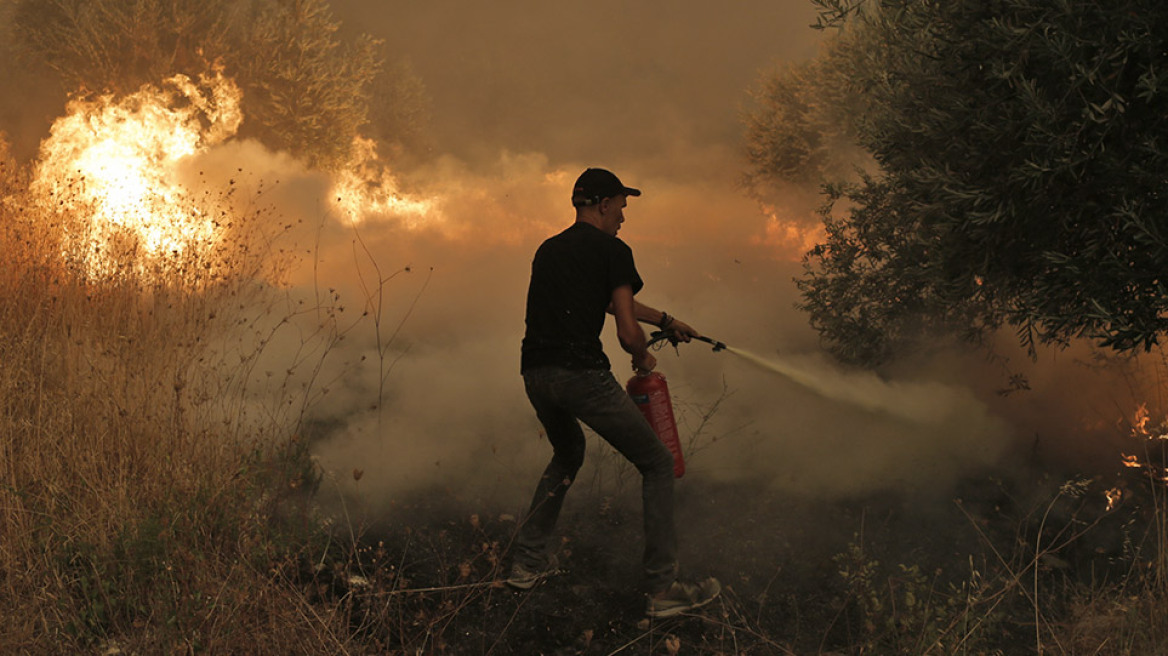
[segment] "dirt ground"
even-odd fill
[[[320,599],[344,608],[356,633],[376,652],[516,655],[617,654],[891,654],[908,640],[951,634],[956,622],[977,621],[976,643],[991,653],[1034,653],[1035,617],[1019,578],[1062,600],[1081,586],[1102,585],[1129,572],[1148,508],[1130,493],[1127,502],[1108,512],[1105,492],[1114,481],[1045,474],[1030,472],[980,474],[944,490],[884,492],[851,499],[805,499],[771,489],[763,482],[717,485],[690,483],[678,487],[678,514],[683,578],[718,577],[725,587],[722,597],[700,611],[664,620],[648,621],[638,586],[641,543],[639,493],[632,484],[606,492],[576,488],[569,497],[559,527],[561,572],[526,592],[515,592],[499,582],[510,562],[508,548],[516,528],[514,509],[489,508],[482,501],[435,489],[401,502],[363,532],[357,555],[335,566],[331,592]],[[1061,612],[1058,601],[1043,601],[1043,611],[1053,616]]]

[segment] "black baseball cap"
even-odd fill
[[[599,168],[588,168],[579,176],[574,185],[572,196],[572,205],[578,207],[591,205],[599,203],[603,199],[620,195],[641,196],[641,190],[624,186],[618,177],[610,171]]]

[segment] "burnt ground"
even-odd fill
[[[908,654],[924,640],[936,638],[952,644],[963,634],[972,653],[1034,654],[1035,616],[1029,593],[1038,585],[1045,628],[1056,627],[1078,593],[1121,581],[1130,573],[1150,522],[1151,500],[1139,496],[1147,487],[1136,473],[1086,479],[1029,471],[1007,476],[988,473],[955,483],[948,491],[884,492],[851,499],[801,499],[759,483],[679,485],[678,515],[684,577],[717,576],[724,584],[723,597],[695,614],[649,622],[637,586],[641,543],[639,497],[634,485],[623,484],[611,493],[574,489],[560,522],[562,572],[527,592],[515,592],[497,582],[509,563],[507,549],[516,527],[513,509],[489,508],[483,501],[436,489],[401,501],[361,534],[359,548],[312,577],[322,603],[348,614],[350,626],[373,653],[519,654]],[[1105,491],[1118,485],[1128,488],[1127,499],[1108,512]]]

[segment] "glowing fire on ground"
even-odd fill
[[[1168,440],[1168,418],[1158,426],[1149,427],[1151,417],[1146,404],[1141,404],[1135,412],[1131,422],[1131,436],[1147,445],[1157,443],[1163,444]],[[1154,463],[1150,457],[1142,461],[1137,455],[1129,454],[1121,454],[1121,464],[1129,468],[1142,469],[1149,477],[1161,483],[1168,483],[1168,467],[1164,467],[1162,463],[1163,457],[1160,464]],[[1161,447],[1159,455],[1164,456],[1163,450]],[[1154,451],[1149,448],[1149,456]]]
[[[89,274],[100,277],[111,274],[128,262],[138,270],[156,265],[171,255],[184,255],[216,238],[216,226],[207,212],[199,209],[177,177],[180,161],[233,135],[243,118],[238,106],[242,94],[232,82],[221,75],[202,77],[197,84],[186,76],[176,75],[159,87],[148,86],[119,100],[107,95],[91,100],[72,100],[67,115],[57,120],[42,145],[31,188],[35,196],[55,211],[84,219],[66,226],[66,253],[83,260]]]

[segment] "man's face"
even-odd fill
[[[600,228],[609,235],[615,236],[624,220],[623,209],[627,204],[627,198],[624,194],[607,198],[601,200],[598,207],[601,219],[601,223]]]

